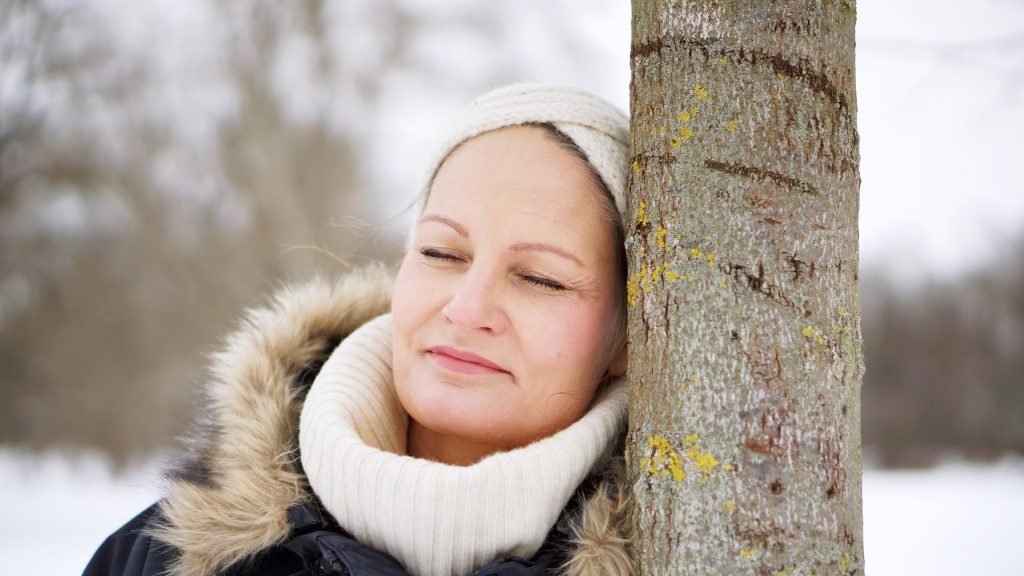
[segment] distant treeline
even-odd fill
[[[1009,452],[1024,453],[1024,237],[1006,248],[1002,258],[962,277],[903,288],[885,277],[867,274],[862,283],[863,328],[867,367],[863,390],[862,429],[865,449],[878,455],[883,465],[896,466],[928,465],[952,452],[974,459],[987,459]]]

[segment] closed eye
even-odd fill
[[[543,289],[551,291],[562,291],[566,290],[566,287],[560,283],[544,277],[532,275],[522,275],[521,277],[526,281],[542,288]]]
[[[460,262],[464,259],[457,254],[434,248],[424,248],[419,250],[420,254],[426,258],[432,260],[451,262]]]

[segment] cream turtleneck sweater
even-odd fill
[[[556,434],[519,449],[494,454],[469,467],[460,467],[404,456],[408,417],[399,403],[392,380],[392,317],[386,314],[364,325],[345,339],[325,363],[310,389],[301,415],[299,436],[301,461],[314,491],[334,518],[360,542],[392,555],[410,572],[419,576],[451,576],[468,573],[491,561],[513,554],[527,558],[535,554],[578,486],[605,455],[621,429],[628,402],[625,382],[613,382],[579,421]]]

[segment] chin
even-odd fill
[[[478,391],[443,383],[432,383],[421,387],[407,398],[399,396],[407,413],[420,425],[436,433],[459,438],[471,442],[502,447],[514,445],[519,434],[510,434],[510,415],[518,412],[505,401],[491,397]],[[428,387],[435,390],[427,391]]]
[[[464,399],[450,398],[422,404],[407,412],[416,422],[429,430],[478,444],[492,446],[501,451],[512,450],[553,435],[574,423],[583,414],[567,414],[557,419],[547,419],[541,422],[527,422],[521,415],[536,414],[536,410],[513,406],[505,399],[487,400],[475,397],[471,402]]]
[[[585,414],[588,404],[575,401],[559,402],[549,398],[540,404],[533,398],[516,398],[522,390],[508,383],[487,381],[447,382],[445,376],[428,367],[420,367],[427,369],[411,370],[404,374],[396,373],[396,392],[404,409],[417,424],[435,433],[477,444],[491,446],[503,451],[521,447],[554,434],[571,425]]]

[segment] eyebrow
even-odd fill
[[[541,243],[518,243],[510,247],[511,251],[522,252],[548,252],[565,258],[575,263],[580,267],[584,267],[583,262],[573,254],[565,250],[553,245]]]
[[[449,218],[440,215],[426,214],[419,219],[419,224],[430,222],[440,223],[448,226],[461,236],[467,238],[469,238],[468,230],[463,226],[457,222]]]

